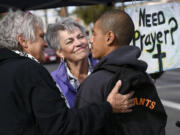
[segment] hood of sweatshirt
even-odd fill
[[[130,46],[126,45],[128,46],[123,46],[117,49],[116,49],[106,56],[99,61],[99,62],[94,69],[94,73],[95,72],[104,68],[108,69],[110,71],[114,72],[119,67],[121,67],[125,65],[132,67],[138,70],[145,71],[146,71],[147,67],[147,66],[146,62],[142,61],[143,60],[138,60],[139,57],[141,53],[140,49],[138,47]],[[107,67],[111,67],[112,68],[107,68]]]

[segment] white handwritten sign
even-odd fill
[[[163,71],[180,67],[180,3],[176,2],[172,2],[174,3],[169,3],[149,6],[129,7],[124,10],[131,16],[135,25],[135,35],[131,43],[132,45],[137,46],[142,50],[142,53],[140,58],[148,63],[148,67],[147,71],[148,73],[152,73],[156,72]]]

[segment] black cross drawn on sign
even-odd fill
[[[159,44],[157,44],[157,54],[155,54],[151,57],[156,58],[158,59],[159,67],[159,72],[162,72],[163,70],[163,66],[162,59],[166,57],[166,53],[164,51],[162,54],[161,49],[161,45]]]

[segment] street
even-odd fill
[[[162,75],[160,79],[156,81],[156,85],[158,92],[159,95],[165,107],[168,117],[168,119],[166,129],[166,134],[169,135],[179,135],[180,133],[180,128],[176,127],[175,124],[178,119],[180,122],[180,69],[174,69],[176,70],[167,71]]]
[[[162,75],[160,79],[156,80],[156,82],[155,84],[157,88],[158,93],[163,103],[168,116],[168,119],[166,129],[166,135],[180,135],[180,128],[176,127],[175,124],[178,119],[180,122],[180,69],[174,69],[176,70],[167,71]],[[58,67],[58,63],[54,63],[56,64],[48,64],[44,65],[46,69],[50,72],[51,72],[57,68]]]

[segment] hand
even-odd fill
[[[127,113],[132,111],[131,107],[135,106],[135,102],[133,98],[131,97],[134,95],[134,91],[131,92],[125,95],[120,94],[118,91],[120,89],[121,85],[121,81],[119,80],[114,87],[110,93],[107,98],[107,101],[111,104],[113,112],[116,113]]]

